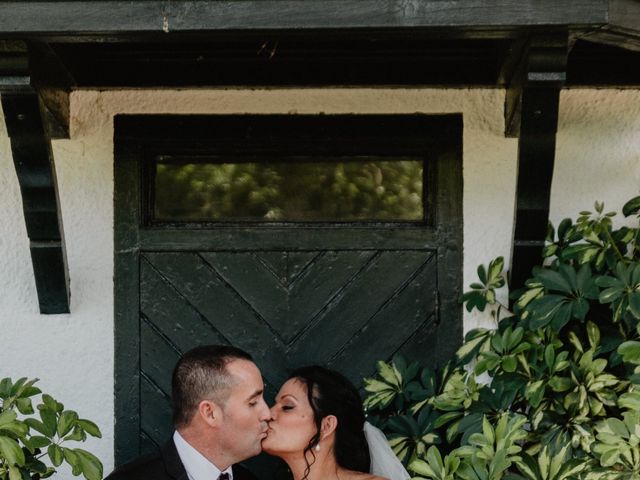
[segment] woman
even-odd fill
[[[282,458],[288,465],[295,480],[402,480],[410,477],[388,447],[383,435],[378,431],[377,441],[387,451],[381,454],[373,453],[376,457],[384,457],[384,463],[392,463],[396,470],[384,469],[376,473],[385,475],[385,477],[370,473],[370,451],[364,431],[365,423],[361,400],[355,387],[341,374],[318,366],[309,366],[294,371],[287,382],[282,386],[276,398],[276,403],[271,409],[272,418],[267,437],[262,441],[263,452]],[[367,429],[374,428],[367,423]]]

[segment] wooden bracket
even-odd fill
[[[28,43],[29,57],[29,62],[31,77],[31,83],[38,95],[40,101],[41,113],[47,135],[51,139],[69,138],[70,103],[69,98],[71,87],[77,83],[48,43],[32,41]]]
[[[534,35],[529,39],[522,74],[517,83],[519,92],[513,92],[512,104],[521,113],[514,116],[513,126],[518,125],[518,167],[512,262],[510,273],[510,284],[512,289],[521,288],[531,273],[531,269],[542,262],[541,255],[547,231],[551,185],[554,165],[559,99],[560,91],[566,80],[566,70],[568,51],[568,36],[566,31]]]
[[[524,71],[527,66],[527,55],[530,45],[530,38],[526,37],[520,37],[515,39],[512,43],[507,56],[505,57],[497,83],[506,85],[505,104],[504,108],[505,126],[505,136],[511,138],[515,138],[519,135],[520,127],[523,81]]]
[[[43,125],[48,138],[54,139],[61,138],[69,138],[69,126],[70,110],[69,97],[71,88],[76,82],[55,53],[46,42],[0,41],[0,93],[36,93],[39,100]]]
[[[8,134],[10,138],[13,158],[21,192],[27,232],[30,242],[30,248],[40,310],[44,314],[69,313],[69,280],[57,184],[50,139],[43,120],[42,103],[32,86],[27,51],[4,52],[0,51],[0,96]]]

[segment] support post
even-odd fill
[[[42,106],[37,93],[31,86],[31,79],[27,52],[0,50],[0,96],[8,134],[10,138],[12,154],[21,193],[27,233],[30,241],[30,249],[40,310],[44,314],[54,314],[69,313],[69,280],[60,207],[50,138],[47,133],[41,112]]]
[[[531,36],[526,52],[526,61],[523,73],[515,87],[521,91],[515,93],[517,99],[516,104],[520,113],[518,155],[518,166],[512,261],[510,272],[510,284],[512,289],[520,288],[530,276],[533,267],[541,263],[544,244],[547,231],[551,188],[554,164],[560,89],[565,85],[568,50],[568,33],[564,31]]]

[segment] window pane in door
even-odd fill
[[[424,160],[415,158],[332,158],[328,159],[288,158],[284,161],[246,161],[238,162],[208,161],[157,157],[153,185],[153,216],[155,221],[188,222],[250,221],[259,222],[338,222],[383,221],[420,222],[425,219]]]

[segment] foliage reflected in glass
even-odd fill
[[[161,158],[156,165],[153,213],[155,220],[166,221],[342,221],[424,221],[423,182],[423,161],[414,159],[368,159],[349,159],[345,161],[309,161],[309,159],[285,162],[207,163],[163,162]]]

